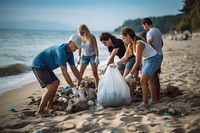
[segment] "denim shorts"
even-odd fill
[[[91,65],[95,64],[95,59],[96,55],[89,56],[85,56],[83,55],[81,59],[81,64],[88,65],[90,62]]]
[[[118,65],[118,69],[120,72],[124,72],[124,70],[126,70],[130,71],[132,68],[135,62],[135,57],[132,57],[128,59],[125,63]]]
[[[154,56],[147,59],[144,59],[142,63],[142,73],[148,75],[148,76],[152,76],[156,71],[157,70],[160,68],[161,64],[161,56],[157,54],[157,55]]]
[[[32,70],[35,76],[43,89],[44,87],[45,89],[46,85],[53,83],[53,81],[59,80],[56,76],[52,70],[46,67],[42,68],[38,68],[32,67]]]

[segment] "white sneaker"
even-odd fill
[[[143,101],[142,103],[137,106],[136,108],[139,109],[149,109],[149,105],[144,103]]]
[[[160,102],[161,101],[153,101],[151,98],[148,102],[148,105],[152,105]]]

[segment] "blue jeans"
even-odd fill
[[[128,59],[125,63],[118,65],[118,69],[120,72],[124,72],[124,70],[126,70],[130,71],[135,63],[135,57],[132,57]]]

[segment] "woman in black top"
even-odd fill
[[[105,69],[104,67],[103,74],[106,70],[108,65],[112,63],[114,63],[114,57],[117,55],[119,58],[120,59],[123,57],[126,51],[125,45],[122,40],[117,38],[113,35],[107,32],[103,32],[100,36],[100,40],[107,48],[108,46],[108,50],[110,54],[110,56],[107,62],[106,67]],[[125,63],[118,65],[118,69],[121,73],[123,76],[124,77],[128,74],[135,62],[135,57],[134,55],[130,57],[129,58]]]

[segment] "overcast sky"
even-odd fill
[[[0,22],[13,21],[35,20],[44,21],[57,22],[63,24],[67,24],[77,28],[79,24],[85,23],[91,30],[104,31],[112,31],[119,26],[123,24],[124,21],[128,19],[132,19],[148,17],[152,16],[175,15],[182,12],[178,11],[183,8],[183,0],[0,0]]]

